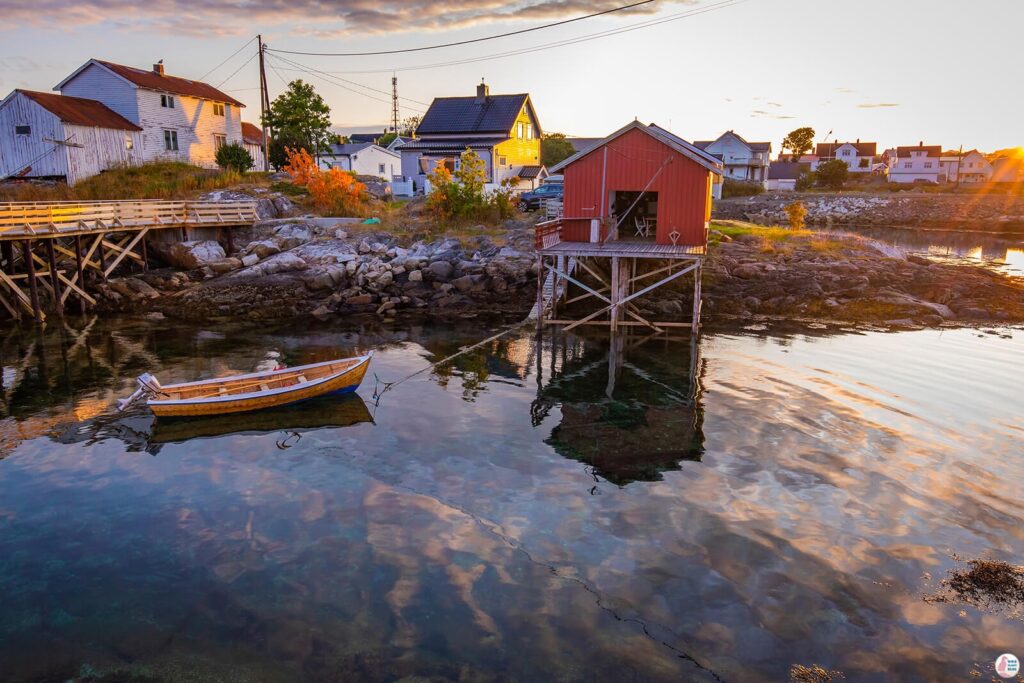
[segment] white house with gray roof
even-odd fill
[[[396,152],[369,142],[362,143],[332,144],[329,149],[321,152],[319,156],[319,164],[321,168],[326,169],[336,167],[346,171],[352,171],[358,175],[375,176],[387,181],[391,181],[393,177],[401,174],[401,156]]]
[[[767,179],[770,162],[771,142],[749,142],[730,129],[716,139],[707,141],[694,141],[694,146],[720,159],[725,166],[724,179],[758,182],[764,183]]]

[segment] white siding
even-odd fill
[[[213,113],[213,102],[192,97],[174,95],[174,108],[161,107],[161,95],[165,93],[142,89],[137,89],[137,98],[140,115],[140,125],[143,129],[143,156],[145,161],[170,160],[182,161],[208,167],[215,167],[215,135],[225,135],[227,143],[242,143],[240,108],[235,105],[225,104],[225,116],[218,116]],[[164,129],[177,131],[178,152],[168,151],[165,147]]]
[[[746,144],[730,133],[726,133],[706,147],[704,151],[710,154],[721,155],[724,163],[724,177],[739,180],[763,181],[767,176],[770,152],[755,152]]]
[[[321,155],[319,164],[321,168],[329,168],[335,166],[347,171],[353,171],[359,175],[375,176],[388,181],[395,175],[402,175],[402,158],[399,154],[376,145],[372,145],[350,155],[333,156],[327,155]],[[384,171],[380,170],[380,165],[384,165]]]
[[[244,147],[249,153],[253,161],[252,170],[259,171],[264,171],[264,157],[262,145],[253,143],[245,142]]]
[[[66,176],[67,172],[66,148],[53,142],[46,142],[45,138],[52,140],[65,140],[63,123],[52,113],[21,93],[15,91],[0,108],[0,178],[19,172],[27,166],[32,166],[26,177]],[[30,135],[16,135],[15,126],[27,125],[31,127]]]
[[[65,125],[66,136],[74,135],[73,141],[84,147],[69,147],[67,151],[68,166],[67,183],[72,185],[83,179],[97,174],[101,171],[119,166],[138,165],[141,161],[141,132],[72,125]],[[128,150],[129,139],[132,148]]]
[[[95,64],[91,64],[60,89],[61,94],[100,101],[112,110],[134,123],[139,124],[139,114],[135,92],[137,87],[106,69]]]

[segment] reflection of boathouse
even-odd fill
[[[539,424],[556,406],[562,417],[546,440],[560,455],[591,465],[594,474],[618,485],[625,485],[635,481],[659,481],[662,472],[679,469],[682,461],[700,461],[703,452],[702,411],[700,403],[696,344],[690,342],[674,343],[672,353],[665,354],[664,338],[647,350],[641,342],[628,349],[626,339],[616,335],[609,346],[607,340],[567,345],[557,338],[538,357],[539,385],[538,396],[534,403],[534,421]],[[542,377],[545,367],[557,368],[546,382]]]

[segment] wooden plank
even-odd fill
[[[131,253],[131,249],[137,244],[139,240],[143,239],[148,232],[148,229],[144,229],[137,233],[136,233],[134,237],[127,245],[104,272],[107,277],[117,266],[121,262],[125,256]]]

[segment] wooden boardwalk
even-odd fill
[[[39,295],[47,295],[52,313],[62,316],[67,299],[74,293],[83,312],[97,301],[86,291],[86,273],[93,271],[99,279],[105,280],[124,263],[135,263],[145,270],[148,266],[146,236],[152,230],[179,230],[186,241],[192,228],[231,228],[251,225],[258,220],[256,201],[182,201],[142,200],[138,201],[54,202],[0,203],[0,308],[17,320],[25,313],[42,323],[46,317]],[[230,232],[225,232],[227,239],[230,247]]]

